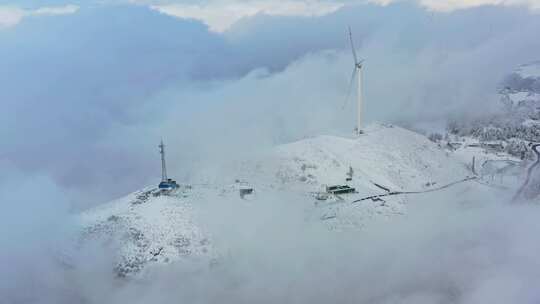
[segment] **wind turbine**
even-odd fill
[[[364,60],[359,60],[356,53],[352,36],[351,28],[349,26],[349,35],[352,52],[354,61],[354,65],[353,70],[350,81],[347,95],[346,104],[348,103],[349,98],[351,94],[352,87],[356,76],[358,81],[357,84],[357,112],[355,132],[357,135],[363,133],[362,128],[362,113],[363,93],[362,80],[363,76],[362,74],[363,68],[363,64]]]

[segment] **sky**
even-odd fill
[[[167,146],[169,174],[181,182],[197,181],[198,171],[284,143],[315,135],[350,133],[354,126],[354,103],[345,101],[353,64],[346,28],[351,27],[359,56],[365,60],[365,118],[367,122],[394,123],[408,127],[441,129],[449,118],[479,116],[499,109],[497,90],[501,80],[519,64],[539,60],[540,1],[534,0],[430,0],[408,1],[303,0],[267,1],[80,0],[0,1],[0,202],[4,208],[0,214],[0,248],[0,273],[0,291],[32,286],[42,294],[69,286],[91,299],[88,303],[104,303],[97,289],[116,285],[95,275],[108,266],[110,256],[89,251],[93,263],[74,277],[54,273],[54,263],[47,259],[49,245],[60,242],[72,233],[68,215],[99,205],[157,182],[160,177],[158,142],[163,138]],[[422,241],[406,233],[408,259],[402,268],[385,268],[380,276],[396,277],[390,283],[402,292],[410,292],[410,303],[433,303],[441,293],[416,294],[417,287],[406,282],[419,266],[412,257],[417,250],[426,252],[427,262],[436,265],[439,249],[456,255],[447,255],[448,266],[428,271],[422,282],[444,279],[445,271],[465,261],[476,271],[463,271],[476,286],[464,288],[462,278],[450,278],[451,285],[467,290],[463,303],[474,303],[495,288],[509,287],[494,300],[527,300],[536,295],[520,292],[521,277],[535,284],[537,276],[528,270],[538,246],[526,238],[513,238],[518,232],[539,230],[533,212],[526,207],[510,213],[506,208],[492,210],[492,215],[502,219],[503,225],[494,225],[484,214],[473,211],[464,224],[474,232],[468,241],[453,237],[456,217],[446,218],[447,209],[435,211],[445,223]],[[256,278],[254,272],[239,273],[233,269],[216,276],[207,274],[186,283],[184,290],[199,287],[198,280],[212,283],[211,295],[239,300],[221,289],[217,279],[238,275]],[[384,258],[391,259],[399,233],[384,230],[379,245],[388,249]],[[502,251],[496,256],[507,268],[497,268],[481,259],[483,253],[495,251],[501,245],[516,250]],[[344,257],[349,263],[330,265],[338,267],[374,262],[375,255],[358,259],[352,255]],[[257,247],[243,270],[256,268],[266,253]],[[273,282],[286,279],[288,267],[296,265],[293,259],[281,263]],[[402,222],[399,231],[429,230],[430,223],[413,224]],[[133,286],[126,286],[111,303],[125,303],[125,293],[134,293]],[[244,291],[256,296],[265,281],[256,281]],[[42,303],[62,303],[57,293],[43,298]],[[458,249],[470,240],[478,251],[463,252]],[[311,253],[315,240],[308,238],[301,248]],[[155,284],[150,295],[167,302]],[[295,246],[292,241],[275,250],[289,250]],[[483,237],[488,229],[500,243]],[[477,199],[486,202],[497,200],[490,196]],[[276,237],[269,226],[268,241]],[[316,260],[322,257],[314,253],[306,258]],[[38,279],[43,272],[51,275],[45,280]],[[356,275],[351,269],[344,278]],[[232,243],[257,241],[240,239]],[[367,274],[359,281],[371,279]]]
[[[192,1],[156,0],[142,0],[76,1],[32,1],[22,0],[23,8],[8,1],[1,11],[0,25],[7,26],[12,26],[20,22],[23,18],[34,15],[51,16],[73,13],[78,9],[80,4],[101,5],[125,3],[147,6],[162,13],[181,18],[192,18],[203,22],[208,25],[211,30],[221,32],[225,31],[240,19],[254,16],[258,14],[264,14],[276,16],[319,16],[332,13],[346,6],[365,3],[373,3],[381,5],[387,5],[398,2],[404,2],[408,0],[287,0],[283,1],[271,0],[212,0]],[[535,0],[410,0],[407,2],[414,2],[428,10],[446,12],[489,5],[508,6],[521,6],[535,10],[540,8],[540,2]]]

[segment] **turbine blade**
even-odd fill
[[[349,34],[350,42],[352,50],[354,61],[355,65],[358,64],[358,59],[356,53],[354,44],[352,36],[352,32],[350,26],[349,27]]]
[[[352,89],[357,72],[357,67],[355,66],[352,73],[350,80],[346,97],[345,102],[342,107],[343,110],[348,104],[352,90]]]

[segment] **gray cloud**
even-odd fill
[[[57,296],[49,292],[49,287],[55,285],[60,277],[60,272],[55,258],[59,252],[60,248],[64,248],[67,237],[74,226],[70,221],[69,214],[69,204],[62,190],[49,178],[45,176],[29,176],[14,168],[10,164],[2,163],[2,171],[0,175],[0,200],[3,210],[0,214],[0,245],[3,249],[0,253],[0,293],[4,302],[9,303],[15,303],[19,301],[36,303],[41,302],[45,303]],[[41,293],[47,299],[42,301],[35,301]]]
[[[2,122],[2,155],[27,171],[42,170],[48,171],[65,185],[98,189],[103,186],[94,183],[99,179],[107,183],[122,181],[121,169],[141,171],[148,168],[137,168],[138,159],[136,153],[130,153],[120,145],[104,147],[98,142],[113,130],[132,125],[144,126],[157,121],[156,117],[167,110],[156,104],[150,112],[142,114],[139,110],[151,95],[168,85],[187,83],[191,79],[220,76],[226,73],[227,63],[220,60],[218,54],[227,53],[222,38],[207,33],[206,27],[194,22],[184,22],[160,15],[143,8],[113,7],[114,8],[84,10],[77,14],[60,18],[28,20],[11,30],[0,33],[0,54],[4,68],[0,78],[5,88],[0,94],[5,111],[0,114]],[[120,157],[127,160],[121,166],[111,167]],[[90,169],[97,163],[103,164],[104,171]]]
[[[3,106],[1,157],[28,172],[45,172],[61,185],[80,207],[110,199],[152,182],[159,172],[154,146],[162,135],[171,145],[171,163],[177,176],[193,176],[192,159],[220,158],[219,150],[239,152],[245,147],[267,146],[318,133],[348,131],[352,125],[348,123],[353,104],[341,110],[351,67],[346,30],[347,24],[353,28],[360,55],[366,59],[366,113],[368,121],[442,124],[449,115],[472,115],[498,106],[493,94],[501,78],[517,64],[534,59],[540,47],[534,36],[540,26],[537,18],[526,9],[495,7],[486,7],[449,13],[430,13],[412,4],[401,3],[384,7],[373,5],[348,7],[329,15],[317,17],[285,17],[260,15],[244,19],[222,35],[210,33],[202,23],[169,17],[143,7],[119,6],[84,7],[77,14],[44,19],[29,19],[11,30],[0,33],[0,60],[4,68],[0,78],[6,89],[0,93]]]

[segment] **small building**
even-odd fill
[[[349,166],[349,170],[346,175],[346,182],[348,182],[352,181],[354,173],[354,171],[352,167],[353,166]]]
[[[347,185],[336,185],[332,186],[326,186],[326,192],[330,194],[344,194],[355,193],[356,191],[356,189],[351,187]]]
[[[254,190],[253,188],[247,187],[241,187],[240,189],[239,187],[239,193],[241,199],[242,197],[242,200],[245,196],[253,194]]]
[[[247,196],[254,194],[254,189],[248,182],[239,180],[240,179],[236,179],[235,182],[236,185],[234,186],[238,189],[241,200],[242,199],[243,199]]]
[[[159,189],[166,190],[170,190],[175,189],[179,187],[177,183],[173,180],[169,178],[168,177],[167,181],[161,181],[159,185],[158,186]]]
[[[495,151],[504,151],[504,146],[501,142],[493,141],[491,142],[483,142],[482,145],[483,148],[488,150]]]

